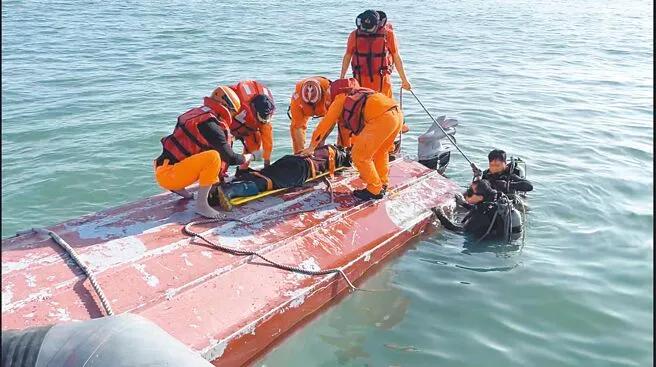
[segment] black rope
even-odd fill
[[[356,287],[348,278],[344,271],[338,268],[333,268],[321,270],[310,270],[286,264],[282,264],[272,260],[254,251],[242,250],[235,248],[222,245],[208,239],[201,234],[192,230],[191,227],[202,224],[226,222],[238,222],[248,225],[257,224],[276,219],[292,215],[315,211],[323,207],[332,206],[334,203],[334,195],[331,183],[328,179],[324,177],[324,181],[326,182],[330,196],[330,202],[313,208],[287,212],[274,216],[268,217],[255,221],[246,221],[234,218],[218,218],[195,221],[190,222],[183,227],[183,233],[192,237],[197,237],[212,247],[224,252],[234,255],[241,256],[253,256],[258,258],[268,264],[279,269],[311,276],[318,276],[332,274],[339,274],[345,279],[351,291],[362,291],[375,292],[384,290],[371,290]]]

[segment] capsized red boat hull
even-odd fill
[[[262,265],[249,257],[234,256],[221,252],[183,234],[180,228],[189,221],[199,219],[193,212],[193,204],[170,194],[162,194],[134,203],[79,218],[50,228],[72,245],[96,275],[115,312],[133,312],[150,319],[181,341],[217,365],[240,365],[250,360],[299,322],[320,309],[349,286],[340,275],[308,276]],[[258,252],[273,260],[311,270],[341,268],[352,282],[419,233],[430,220],[430,207],[453,206],[453,195],[459,188],[437,173],[413,161],[396,160],[391,165],[389,194],[382,200],[363,203],[352,197],[350,190],[364,186],[353,169],[332,180],[334,202],[331,206],[327,184],[320,181],[313,184],[313,189],[299,188],[282,195],[265,198],[236,209],[229,215],[253,223],[248,225],[234,222],[197,226],[195,230],[211,240],[224,245]],[[97,297],[81,272],[64,252],[51,239],[40,235],[29,234],[2,240],[2,329],[23,328],[72,320],[84,320],[103,316]],[[314,208],[310,212],[285,216],[281,213]]]

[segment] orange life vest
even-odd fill
[[[214,121],[225,133],[229,145],[232,145],[233,140],[228,123],[231,119],[230,113],[226,108],[209,98],[205,97],[204,106],[193,108],[178,117],[177,123],[174,129],[173,133],[161,139],[162,146],[165,151],[177,160],[175,163],[179,162],[191,156],[205,151],[214,149],[211,145],[200,132],[198,128],[199,125],[208,121]],[[227,162],[222,161],[220,176],[224,176],[228,168]]]
[[[363,117],[365,103],[368,97],[376,92],[367,88],[361,88],[352,88],[347,94],[342,113],[338,122],[339,126],[349,131],[353,135],[358,135],[364,127],[364,115]]]
[[[355,50],[351,62],[351,67],[355,78],[359,80],[363,77],[369,77],[371,82],[374,82],[374,77],[378,75],[391,74],[393,61],[387,45],[387,32],[392,29],[392,25],[388,23],[381,27],[374,33],[369,33],[358,30],[355,31]]]
[[[270,97],[273,102],[273,97],[269,89],[260,83],[254,80],[246,80],[229,87],[235,91],[239,98],[241,103],[241,109],[233,119],[230,125],[231,133],[237,138],[243,138],[259,130],[262,123],[257,119],[255,110],[252,104],[252,101],[254,97],[260,94],[264,94]]]

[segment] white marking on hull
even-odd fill
[[[13,284],[8,285],[2,289],[1,295],[2,301],[2,312],[5,312],[10,304],[13,298],[13,293],[12,288],[13,290]]]
[[[55,318],[60,321],[70,321],[71,319],[69,314],[67,310],[63,308],[57,308],[56,312],[51,312],[47,315],[51,318]]]
[[[159,284],[159,279],[155,276],[146,272],[144,264],[134,264],[133,267],[142,274],[144,281],[151,287],[157,287]]]
[[[32,274],[26,274],[25,277],[27,286],[31,288],[37,287],[36,286],[36,276]]]
[[[93,271],[97,273],[103,269],[107,269],[119,264],[125,263],[141,257],[146,253],[147,249],[144,243],[138,238],[130,235],[129,237],[121,238],[107,242],[100,246],[95,246],[79,256]]]

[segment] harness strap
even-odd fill
[[[305,160],[309,163],[311,170],[311,179],[317,178],[316,177],[316,169],[314,161],[310,158],[309,157]]]
[[[367,38],[377,38],[386,37],[386,35],[381,33],[375,33],[371,34],[365,33],[360,33],[359,36]],[[356,31],[356,37],[358,34]]]
[[[368,55],[377,56],[385,56],[388,54],[386,53],[378,53],[372,52],[362,53],[358,51],[355,51],[354,54],[360,56],[370,56]]]
[[[191,156],[191,154],[177,139],[173,134],[171,134],[165,139],[170,139],[176,147],[184,156],[184,158]],[[180,159],[177,156],[176,159]]]
[[[334,148],[329,146],[328,149],[328,171],[331,178],[334,178],[334,174],[336,169],[336,162],[335,157],[336,159],[336,153],[334,149]]]
[[[248,172],[267,181],[267,191],[268,191],[273,189],[273,183],[271,179],[264,175],[256,171],[255,171]]]
[[[238,120],[235,119],[234,121],[239,125],[234,131],[239,134],[245,136],[250,134],[244,134],[241,132],[240,131],[241,129],[245,129],[251,132],[257,132],[258,130],[247,125],[246,122],[242,122]]]
[[[203,144],[198,140],[196,136],[193,135],[185,125],[186,124],[178,124],[178,125],[181,130],[187,137],[192,142],[197,146],[202,149],[207,150],[212,148],[207,145]],[[208,121],[213,120],[217,122],[218,124],[218,120],[216,118],[212,117],[213,118],[206,120]]]

